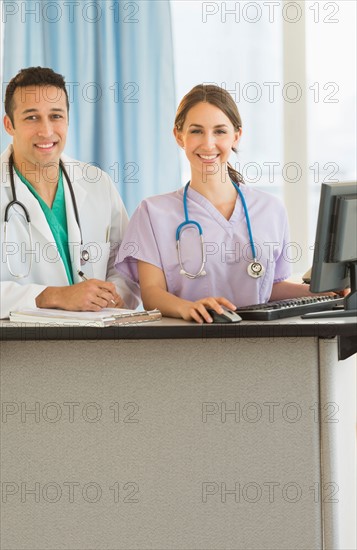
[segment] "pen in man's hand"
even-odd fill
[[[88,279],[83,272],[84,271],[78,270],[77,272],[79,276],[82,280],[83,281],[88,281]],[[113,305],[116,306],[116,302],[112,299],[110,300]]]
[[[88,281],[88,279],[83,272],[83,271],[78,270],[77,272],[79,276],[82,280],[83,281]]]

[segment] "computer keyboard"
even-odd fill
[[[237,308],[236,312],[241,316],[243,320],[270,320],[303,315],[312,312],[331,310],[337,306],[343,305],[344,298],[323,295],[323,296],[303,297],[299,298],[279,300],[261,304],[257,304],[245,307]]]

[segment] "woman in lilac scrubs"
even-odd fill
[[[122,275],[140,284],[144,307],[148,309],[159,308],[164,315],[202,322],[212,322],[206,307],[222,313],[221,304],[233,310],[237,307],[292,297],[311,295],[308,286],[286,281],[291,272],[288,224],[285,210],[281,202],[272,195],[246,186],[242,177],[228,162],[231,151],[235,151],[242,134],[242,122],[234,100],[224,89],[211,85],[198,85],[181,100],[175,120],[174,133],[178,145],[184,149],[191,166],[191,177],[187,190],[186,202],[188,219],[198,223],[202,229],[203,249],[197,225],[189,223],[180,232],[180,245],[181,265],[179,260],[176,239],[177,228],[185,221],[184,189],[146,199],[138,207],[130,221],[116,260],[116,267]],[[243,201],[245,201],[251,228],[251,239]],[[255,276],[254,267],[262,268],[260,276]],[[187,273],[196,276],[188,278]],[[206,261],[202,266],[203,255]],[[239,195],[237,185],[243,196]]]

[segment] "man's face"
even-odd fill
[[[13,113],[14,125],[6,114],[4,118],[4,125],[6,130],[13,138],[14,160],[16,165],[21,172],[25,172],[35,167],[42,167],[50,165],[58,165],[61,154],[65,146],[68,127],[68,116],[65,92],[57,87],[46,86],[30,86],[16,89],[13,97],[14,103],[14,109]]]

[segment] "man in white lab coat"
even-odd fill
[[[97,168],[68,158],[63,153],[67,137],[69,102],[63,77],[50,69],[38,67],[21,70],[11,81],[6,89],[4,125],[14,142],[1,154],[1,264],[1,318],[8,317],[9,311],[27,307],[56,308],[77,311],[98,311],[105,307],[122,307],[135,308],[139,302],[139,287],[118,274],[113,265],[128,219],[124,205],[109,176]]]

